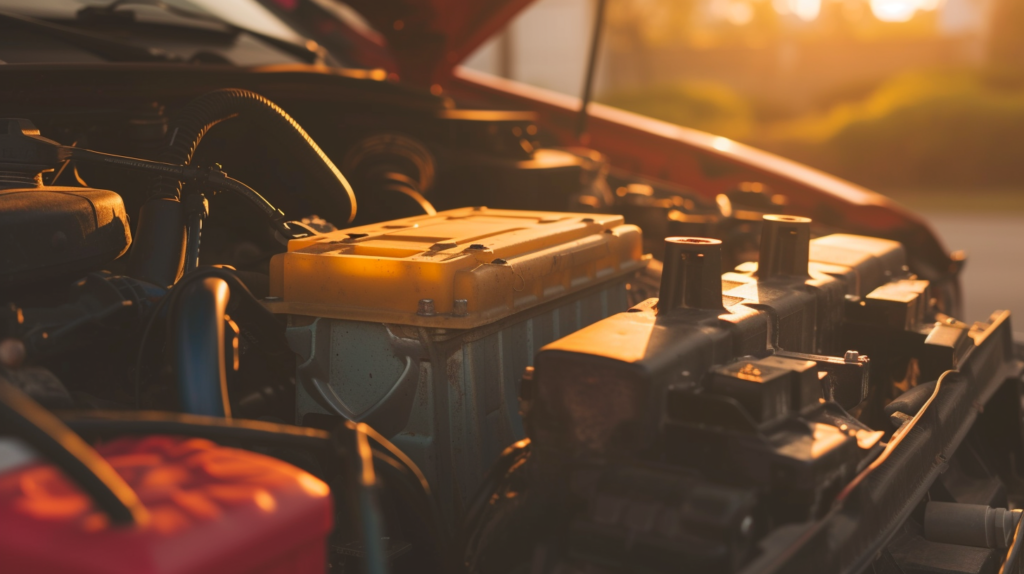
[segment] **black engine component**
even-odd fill
[[[42,186],[40,173],[57,163],[56,143],[40,137],[37,129],[28,120],[0,119],[0,292],[51,280],[70,279],[108,264],[126,252],[131,243],[128,217],[121,196],[113,192],[97,189]]]
[[[883,549],[888,560],[908,560],[904,547],[885,547],[901,524],[920,530],[908,517],[945,467],[984,405],[1008,379],[1013,386],[1022,366],[1014,359],[1006,313],[971,327],[950,319],[935,323],[927,285],[907,273],[899,243],[861,237],[831,236],[809,241],[809,219],[766,215],[762,229],[760,264],[746,264],[718,278],[721,241],[697,238],[668,239],[660,300],[652,299],[544,347],[522,382],[523,413],[531,443],[491,490],[492,496],[470,517],[480,533],[468,545],[467,560],[481,572],[514,572],[517,557],[530,556],[542,572],[678,571],[681,566],[703,572],[861,572]],[[1004,436],[985,454],[997,462],[1015,445]],[[694,504],[708,504],[719,523],[688,512]],[[699,503],[679,493],[703,488]],[[907,363],[929,365],[906,377]],[[884,408],[902,385],[909,393]],[[963,479],[984,489],[991,478]],[[934,495],[950,497],[943,482]],[[890,418],[899,428],[890,436]]]

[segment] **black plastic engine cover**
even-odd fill
[[[103,266],[126,252],[131,243],[129,223],[122,198],[114,192],[95,189],[67,187],[40,187],[0,191],[0,289],[5,291],[52,279],[76,276]]]

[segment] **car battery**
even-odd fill
[[[542,346],[588,325],[628,308],[627,283],[650,259],[643,255],[641,231],[617,215],[518,211],[477,208],[464,208],[339,231],[289,242],[288,251],[272,258],[269,309],[289,316],[288,341],[297,355],[297,422],[312,426],[332,425],[330,416],[368,423],[404,450],[428,477],[444,517],[455,521],[504,447],[525,437],[517,397],[522,373]]]
[[[312,475],[282,461],[252,452],[219,446],[205,439],[163,436],[116,439],[96,449],[135,492],[146,509],[142,520],[130,526],[114,525],[71,480],[54,465],[32,461],[33,454],[27,451],[12,466],[0,467],[0,570],[6,574],[52,574],[73,572],[83,574],[230,574],[323,573],[326,567],[327,540],[332,528],[334,508],[328,485]]]

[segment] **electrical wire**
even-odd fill
[[[956,370],[947,370],[937,379],[935,387],[931,395],[909,422],[903,425],[895,432],[883,451],[871,464],[863,470],[837,495],[835,502],[842,503],[857,486],[887,460],[892,453],[915,426],[938,395],[944,380],[949,374],[957,372]]]
[[[1019,570],[1019,556],[1023,545],[1024,547],[1024,536],[1021,535],[1021,526],[1024,522],[1024,518],[1020,518],[1017,523],[1012,541],[1006,555],[1004,562],[1000,568],[999,574],[1016,574]]]
[[[912,419],[898,429],[888,443],[882,453],[854,478],[835,498],[828,513],[809,528],[792,544],[776,556],[772,562],[760,569],[765,572],[774,572],[799,551],[806,544],[816,536],[833,517],[839,513],[849,495],[872,473],[885,462],[922,417],[939,393],[942,383],[947,376],[958,371],[954,370],[946,370],[938,379],[931,395],[918,411]],[[1008,572],[1000,574],[1011,574]]]
[[[181,165],[116,155],[79,148],[68,148],[64,148],[71,160],[87,161],[115,167],[165,176],[177,182],[195,183],[220,191],[229,191],[238,195],[245,199],[273,222],[279,222],[285,215],[259,193],[244,183],[228,176],[216,169],[201,169],[193,166]]]
[[[89,439],[110,439],[125,435],[140,436],[163,434],[190,436],[252,448],[260,452],[269,447],[301,449],[328,454],[339,452],[332,433],[318,429],[254,420],[234,419],[160,411],[59,411],[58,416],[72,430]],[[403,508],[410,509],[419,522],[418,530],[425,538],[424,545],[437,553],[446,566],[440,571],[457,571],[458,555],[455,544],[440,527],[436,505],[423,474],[413,461],[384,437],[365,424],[345,422],[349,430],[363,435],[379,447],[373,449],[374,470],[379,472],[385,486],[397,493]],[[342,444],[341,452],[356,456],[364,453],[352,452],[356,443]]]
[[[45,456],[79,486],[109,518],[112,524],[127,525],[143,525],[149,520],[148,512],[134,491],[107,461],[55,416],[6,380],[0,379],[0,432],[6,432],[23,440],[31,447]]]

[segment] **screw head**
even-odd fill
[[[466,316],[469,314],[468,309],[468,299],[455,299],[453,307],[453,316]]]
[[[850,363],[859,362],[860,356],[857,350],[847,350],[844,356],[844,361]]]

